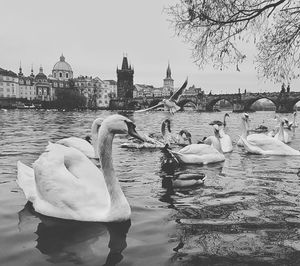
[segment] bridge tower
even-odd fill
[[[128,61],[127,56],[123,56],[122,66],[120,70],[117,67],[117,96],[118,98],[131,99],[133,98],[133,88],[134,90],[133,81],[134,69],[128,63]]]

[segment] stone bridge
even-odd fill
[[[232,104],[233,112],[246,112],[251,110],[251,105],[257,101],[261,99],[267,99],[273,102],[276,108],[276,112],[285,113],[293,112],[295,104],[300,100],[300,92],[267,92],[263,93],[247,93],[225,94],[208,94],[186,95],[182,95],[178,103],[177,104],[183,108],[187,106],[191,107],[199,111],[213,111],[215,106],[220,100],[225,100]],[[139,109],[147,108],[153,106],[157,104],[163,99],[168,97],[151,97],[145,98],[139,97],[141,98],[125,99],[113,99],[111,103],[111,109]],[[122,101],[122,108],[121,108],[120,104]],[[117,107],[119,104],[119,108]]]

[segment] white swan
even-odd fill
[[[279,123],[279,127],[278,131],[275,135],[274,138],[279,140],[285,143],[290,143],[291,141],[291,136],[290,138],[288,131],[291,129],[287,128],[284,128],[284,125],[288,124],[289,122],[287,118],[282,118],[278,117]]]
[[[83,221],[105,222],[116,221],[121,221],[129,219],[131,212],[130,207],[122,191],[114,171],[112,160],[112,143],[115,134],[128,134],[139,139],[142,139],[135,130],[135,126],[132,121],[125,117],[120,115],[112,115],[104,120],[99,130],[98,134],[97,143],[99,156],[102,169],[98,169],[83,153],[76,149],[58,144],[49,144],[46,151],[34,162],[33,169],[18,161],[18,174],[17,183],[23,189],[26,199],[32,202],[35,210],[40,213],[45,215],[59,218]]]
[[[296,123],[297,112],[297,108],[296,110],[293,114],[293,121],[291,122],[287,121],[287,126],[289,129],[293,128],[297,128],[298,126],[297,121]]]
[[[220,126],[220,132],[219,130],[220,136],[220,142],[223,153],[227,153],[232,152],[233,148],[232,141],[229,135],[225,133],[226,125],[227,127],[226,118],[230,116],[228,115],[230,114],[226,113],[224,115],[223,123],[220,121],[216,120],[208,124],[212,125],[216,124]],[[204,140],[205,145],[206,144],[211,144],[211,140],[209,139],[212,137],[209,137]]]
[[[242,117],[242,133],[241,138],[240,138],[244,146],[244,147],[249,153],[265,155],[300,155],[300,152],[292,148],[281,141],[275,138],[268,136],[264,134],[252,134],[248,136],[248,126],[249,128],[248,121],[249,117],[246,113]]]
[[[57,141],[56,143],[59,144],[63,145],[67,147],[72,147],[77,149],[83,153],[88,157],[93,159],[97,159],[98,157],[96,141],[98,132],[99,129],[103,120],[102,118],[97,118],[92,124],[91,131],[91,136],[92,134],[91,142],[93,143],[89,143],[89,141],[81,138],[75,137],[71,137],[62,139]]]
[[[219,126],[217,125],[212,126],[214,127],[215,138],[211,138],[212,144],[213,145],[203,144],[192,144],[185,147],[179,151],[177,152],[171,150],[167,150],[174,158],[178,163],[183,164],[206,164],[224,161],[225,159],[224,155],[222,151],[219,138],[220,138],[219,131]]]

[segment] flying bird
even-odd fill
[[[149,108],[136,111],[137,112],[143,112],[158,108],[159,107],[164,107],[168,110],[169,110],[171,114],[173,114],[177,111],[180,110],[181,107],[177,105],[177,104],[187,85],[188,79],[189,78],[187,78],[183,85],[176,91],[175,91],[169,99],[164,99],[156,105]]]

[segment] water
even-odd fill
[[[300,158],[294,157],[246,155],[242,148],[235,146],[232,154],[226,154],[226,162],[202,167],[194,166],[178,168],[175,173],[206,173],[205,184],[196,188],[182,189],[174,189],[167,184],[170,175],[161,170],[161,159],[162,155],[161,151],[129,150],[120,148],[120,144],[127,139],[123,136],[115,139],[113,148],[115,168],[123,190],[132,208],[132,217],[130,222],[120,224],[86,223],[65,221],[36,214],[26,202],[23,193],[16,184],[16,162],[20,160],[29,165],[36,160],[49,140],[55,141],[63,137],[74,136],[84,137],[88,134],[93,120],[98,116],[107,116],[112,113],[106,111],[92,112],[70,112],[23,110],[10,110],[6,112],[0,111],[0,265],[10,266],[25,265],[182,265],[300,265],[300,181],[297,175]],[[173,118],[173,128],[176,132],[185,127],[192,133],[194,142],[212,133],[208,122],[215,119],[222,120],[224,113],[206,113],[184,112],[175,114]],[[163,112],[130,115],[140,132],[159,132],[160,124],[167,114]],[[274,112],[258,112],[250,114],[251,122],[254,127],[263,123],[271,128],[275,125]],[[236,142],[240,131],[240,114],[231,113],[228,121],[229,133]],[[300,150],[299,128],[290,146]]]

